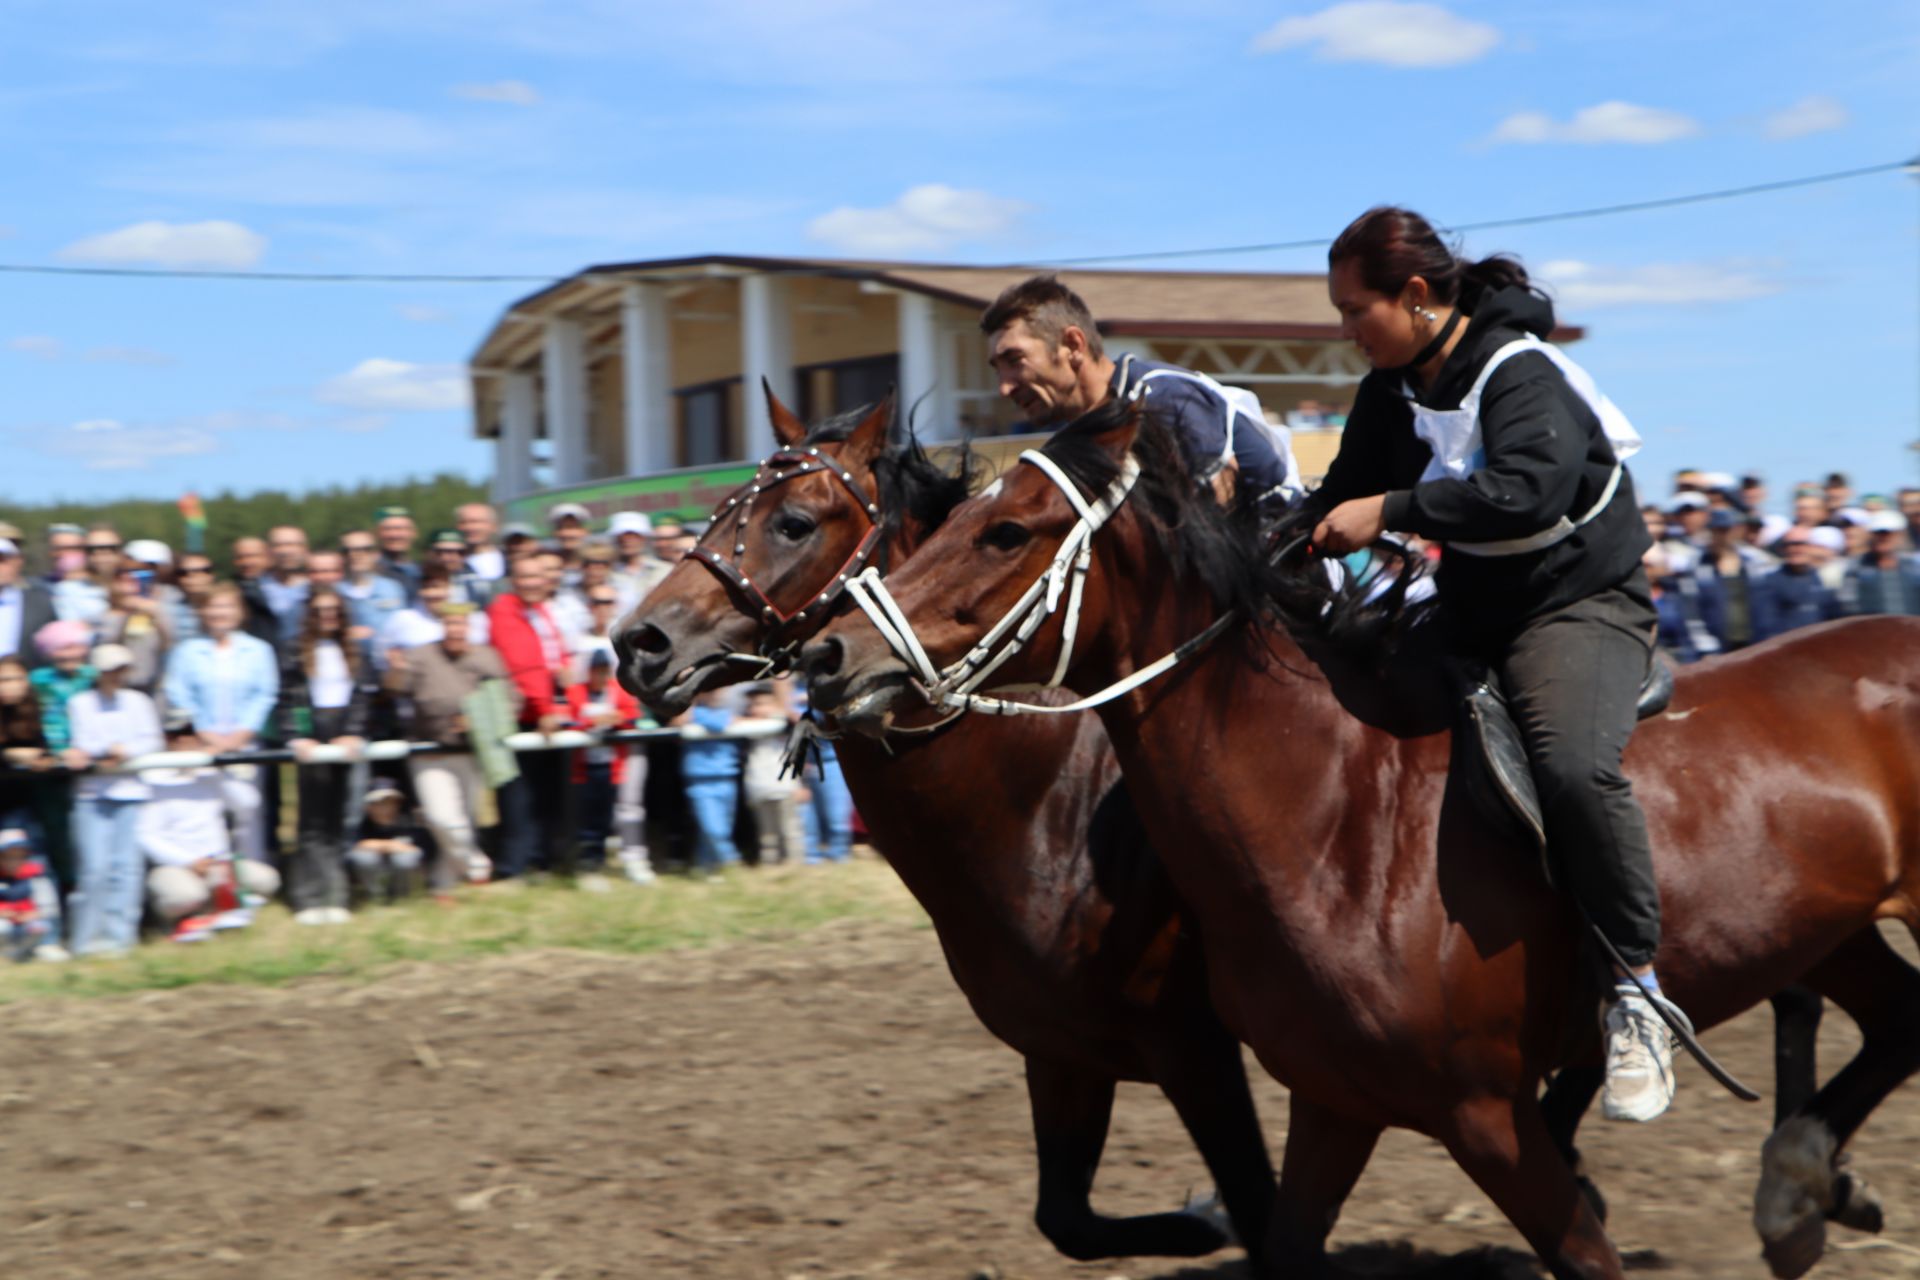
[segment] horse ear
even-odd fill
[[[767,378],[763,376],[762,383],[773,431],[781,446],[790,448],[799,444],[807,435],[807,428],[779,399]]]
[[[897,398],[897,391],[891,390],[849,434],[847,454],[864,463],[869,463],[885,450],[890,434]]]

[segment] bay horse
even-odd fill
[[[1147,845],[1099,722],[1080,717],[1044,723],[961,722],[889,749],[860,738],[838,744],[842,769],[872,838],[932,920],[951,972],[982,1024],[1023,1056],[1040,1172],[1035,1222],[1055,1249],[1080,1261],[1127,1255],[1202,1256],[1230,1243],[1215,1221],[1188,1211],[1115,1218],[1097,1214],[1089,1203],[1118,1080],[1154,1082],[1166,1094],[1205,1160],[1237,1237],[1260,1239],[1276,1185],[1237,1042],[1208,1004],[1200,953],[1161,864]],[[620,681],[662,717],[682,712],[697,692],[752,668],[726,657],[754,654],[820,620],[820,600],[857,558],[901,561],[968,491],[966,474],[944,471],[912,444],[888,448],[892,401],[807,429],[768,391],[773,426],[782,448],[718,515],[698,546],[615,629]],[[984,787],[997,803],[978,803]]]
[[[1137,677],[1176,652],[1181,663],[1098,707],[1147,830],[1199,927],[1215,1009],[1293,1095],[1280,1190],[1260,1257],[1263,1274],[1320,1275],[1328,1232],[1385,1127],[1406,1127],[1437,1138],[1562,1280],[1620,1280],[1621,1260],[1548,1124],[1537,1090],[1554,1066],[1598,1060],[1597,1010],[1606,981],[1570,903],[1552,888],[1529,848],[1448,785],[1449,733],[1398,736],[1349,714],[1299,637],[1329,638],[1361,616],[1335,595],[1317,561],[1304,572],[1258,553],[1245,518],[1201,497],[1169,432],[1110,403],[1052,437],[1037,457],[961,507],[884,583],[900,658],[867,615],[838,618],[804,649],[815,705],[874,734],[924,698],[915,689],[979,667],[1029,585],[1052,573],[1051,610],[995,672],[999,687],[1055,681],[1082,691]],[[1649,823],[1666,924],[1658,961],[1664,987],[1704,1029],[1799,980],[1843,1007],[1865,1035],[1861,1051],[1767,1140],[1754,1212],[1765,1255],[1778,1276],[1798,1275],[1817,1261],[1842,1183],[1841,1150],[1875,1106],[1920,1067],[1920,975],[1879,934],[1876,921],[1896,920],[1920,936],[1920,619],[1862,618],[1810,628],[1682,673],[1670,710],[1638,728],[1625,760]],[[1086,547],[1077,588],[1059,548]]]

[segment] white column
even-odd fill
[[[533,447],[537,428],[537,392],[534,375],[526,372],[509,372],[503,376],[502,420],[496,442],[496,465],[493,492],[497,505],[521,496],[532,490]]]
[[[583,335],[579,322],[557,317],[546,322],[542,369],[545,391],[545,416],[548,436],[553,452],[555,485],[567,485],[589,480],[586,372]]]
[[[661,470],[674,466],[669,316],[664,288],[656,284],[632,281],[622,288],[622,343],[625,413],[624,425],[625,469],[631,474]]]
[[[741,320],[743,378],[742,399],[745,414],[744,457],[757,460],[772,452],[775,442],[761,384],[763,376],[783,403],[795,412],[799,411],[793,365],[790,291],[786,279],[771,275],[752,275],[741,279]]]
[[[941,356],[935,300],[922,294],[903,292],[896,294],[900,384],[898,390],[898,420],[904,425],[911,411],[920,435],[930,440],[952,435],[954,424],[947,393],[951,390]]]

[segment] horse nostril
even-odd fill
[[[670,653],[673,644],[665,632],[650,622],[627,628],[620,638],[620,644],[635,654],[658,658]]]
[[[845,657],[844,645],[838,636],[827,636],[816,639],[803,648],[800,655],[800,665],[811,681],[830,678],[839,672]]]

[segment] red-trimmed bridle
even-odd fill
[[[879,509],[845,466],[813,445],[804,449],[782,448],[763,460],[754,477],[716,508],[711,517],[710,537],[732,519],[732,558],[725,557],[702,542],[686,554],[712,571],[732,591],[754,609],[769,628],[759,645],[761,655],[775,659],[782,657],[782,635],[791,626],[822,617],[846,590],[848,581],[865,569],[881,542],[883,531]],[[820,591],[792,611],[783,610],[740,568],[752,506],[763,493],[783,483],[822,471],[839,479],[871,524],[846,561]]]

